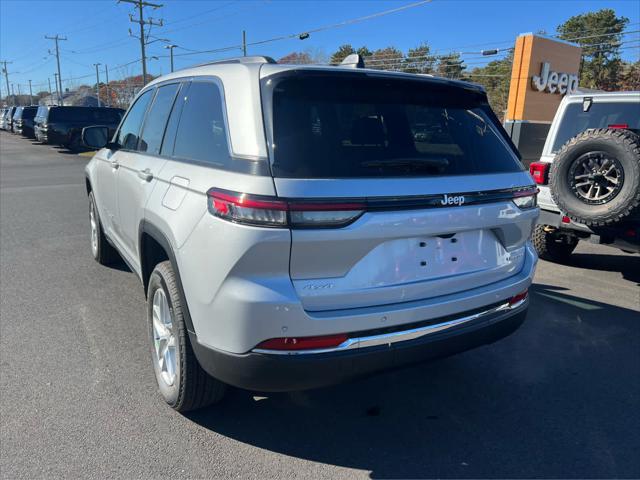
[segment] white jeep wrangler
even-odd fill
[[[530,164],[530,172],[540,189],[538,200],[541,212],[532,240],[540,257],[559,262],[566,261],[580,239],[588,239],[592,242],[611,245],[628,252],[640,252],[640,107],[640,92],[619,92],[570,95],[563,99],[555,116],[545,143],[540,161]]]

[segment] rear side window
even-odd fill
[[[582,102],[569,104],[566,108],[560,123],[552,149],[555,154],[565,143],[578,134],[589,129],[607,128],[612,125],[631,130],[636,134],[640,134],[640,103],[636,102],[615,102],[593,102],[588,111],[584,112]]]
[[[138,138],[142,122],[149,103],[152,97],[153,89],[149,89],[140,96],[129,110],[126,117],[119,130],[116,136],[115,142],[123,149],[132,150],[137,150]]]
[[[138,149],[142,152],[147,152],[151,154],[159,154],[167,120],[173,104],[179,85],[180,84],[172,84],[159,87],[152,105],[146,118],[141,135]]]
[[[301,178],[329,178],[458,175],[483,174],[521,171],[522,167],[516,156],[503,139],[498,127],[487,113],[486,101],[480,94],[445,85],[427,82],[345,75],[320,77],[310,76],[285,77],[274,85],[272,98],[273,174],[278,177]]]
[[[21,119],[21,118],[23,107],[17,107],[13,115],[13,119],[16,120]]]
[[[203,82],[193,81],[190,86],[182,108],[182,112],[177,129],[173,153],[174,157],[206,163],[221,168],[229,165],[230,157],[223,111],[223,103],[220,89],[216,83],[207,81]]]
[[[91,114],[91,120],[97,124],[118,124],[122,117],[122,112],[119,110],[103,108],[96,109],[92,109]]]

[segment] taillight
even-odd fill
[[[537,206],[537,195],[539,191],[537,187],[535,188],[530,188],[517,191],[514,192],[512,201],[518,208],[522,209],[526,209],[533,208]]]
[[[538,184],[543,184],[541,185],[547,184],[548,180],[548,172],[550,164],[545,162],[532,162],[529,167],[530,173],[537,185]]]
[[[629,129],[629,125],[627,124],[609,124],[608,127],[610,129]]]
[[[239,223],[259,226],[274,227],[309,228],[325,228],[346,226],[354,221],[362,215],[366,206],[363,202],[325,201],[304,201],[282,200],[271,197],[245,194],[216,189],[211,189],[208,193],[208,204],[210,213],[220,218]]]
[[[344,334],[309,337],[297,337],[275,338],[267,340],[257,345],[256,349],[288,351],[313,350],[336,347],[348,340],[348,336]]]
[[[524,290],[524,291],[514,296],[509,299],[509,306],[512,306],[519,303],[527,298],[528,294],[528,290]]]

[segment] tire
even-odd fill
[[[596,129],[583,132],[572,139],[561,148],[551,166],[549,183],[552,196],[559,209],[576,222],[591,226],[601,226],[614,224],[634,214],[640,204],[640,137],[630,131],[619,129]]]
[[[164,261],[157,265],[151,275],[149,282],[147,300],[147,316],[153,366],[159,390],[166,403],[176,411],[184,412],[201,408],[218,402],[223,398],[226,388],[225,384],[207,374],[199,364],[192,349],[184,320],[183,304],[179,291],[174,271],[169,261]]]
[[[113,246],[108,241],[104,234],[94,197],[93,192],[89,192],[89,207],[91,234],[91,251],[94,258],[97,262],[103,265],[110,265],[120,260],[120,256]]]
[[[551,232],[545,231],[545,226],[541,225],[537,225],[532,236],[532,242],[540,258],[558,263],[566,263],[578,244],[578,239],[565,236],[560,234],[556,231]]]
[[[82,152],[84,149],[80,136],[81,135],[74,135],[66,146],[66,148],[72,152],[77,153]]]

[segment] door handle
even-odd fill
[[[120,166],[120,164],[116,161],[112,161],[111,164],[111,166],[113,170],[117,170]]]
[[[147,182],[150,182],[154,177],[149,168],[145,168],[147,169],[138,172],[138,176],[142,179]]]

